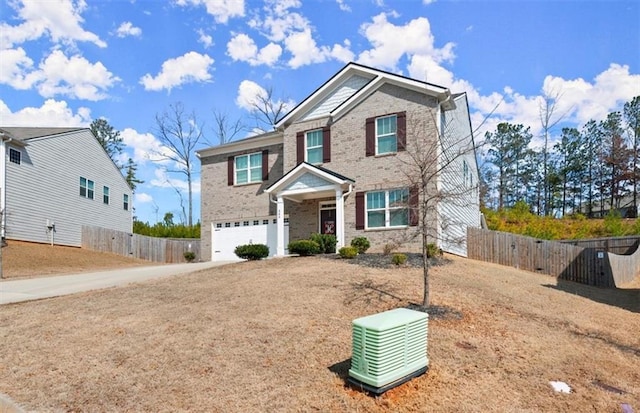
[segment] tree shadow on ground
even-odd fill
[[[351,358],[342,361],[334,364],[328,367],[328,370],[335,374],[346,384],[349,376],[348,372],[351,366]]]
[[[544,284],[543,286],[586,298],[598,302],[608,305],[615,306],[631,312],[640,313],[640,289],[627,289],[609,288],[595,287],[582,284],[561,279],[557,279],[557,284]]]

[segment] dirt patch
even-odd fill
[[[351,321],[356,318],[420,301],[422,284],[420,268],[379,269],[312,257],[240,263],[138,285],[0,307],[0,339],[4,345],[0,357],[0,391],[31,411],[127,411],[280,412],[303,411],[339,412],[350,411],[383,412],[448,411],[481,412],[526,411],[618,411],[624,402],[640,410],[640,313],[551,287],[553,278],[450,256],[450,263],[432,268],[431,293],[433,304],[457,311],[462,317],[429,321],[429,373],[375,398],[344,386],[351,354]],[[548,381],[563,381],[572,387],[572,394],[555,393]]]
[[[34,243],[9,240],[7,246],[2,249],[2,260],[3,278],[8,279],[47,276],[95,271],[125,267],[148,265],[155,264],[147,261],[111,254],[92,251],[74,247]]]

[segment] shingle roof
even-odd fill
[[[52,127],[0,127],[0,133],[4,132],[12,138],[19,141],[26,141],[35,138],[56,135],[85,129],[87,128],[74,128]]]

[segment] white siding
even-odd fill
[[[443,167],[440,182],[443,199],[438,205],[438,214],[440,226],[441,248],[445,251],[467,257],[466,235],[467,227],[480,227],[479,193],[478,186],[478,171],[467,104],[466,95],[462,95],[455,99],[456,109],[444,113],[441,126],[442,144],[441,163]],[[465,168],[467,173],[465,182]]]
[[[28,145],[21,149],[23,162],[19,165],[7,161],[7,177],[6,238],[37,242],[50,242],[50,235],[47,230],[47,220],[55,223],[54,243],[64,245],[81,246],[81,225],[93,225],[128,232],[132,232],[132,193],[124,178],[89,130],[83,130],[54,136],[27,140]],[[79,193],[80,176],[95,182],[94,199],[82,198]],[[103,204],[103,186],[109,186],[110,200],[109,205]],[[129,211],[123,209],[123,194],[129,194]]]
[[[333,110],[349,98],[369,82],[371,79],[355,75],[348,79],[342,84],[336,88],[334,92],[318,104],[300,119],[300,121],[326,116]]]

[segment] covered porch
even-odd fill
[[[319,233],[335,234],[337,240],[336,249],[345,246],[345,215],[344,211],[345,199],[352,191],[355,181],[342,175],[327,169],[304,162],[302,162],[283,176],[264,191],[269,195],[271,202],[276,203],[277,233],[277,241],[276,256],[285,256],[285,239],[284,235],[285,221],[285,213],[290,213],[285,211],[285,199],[297,203],[301,203],[310,200],[331,200],[321,204],[319,214]],[[335,207],[332,203],[335,198]]]

